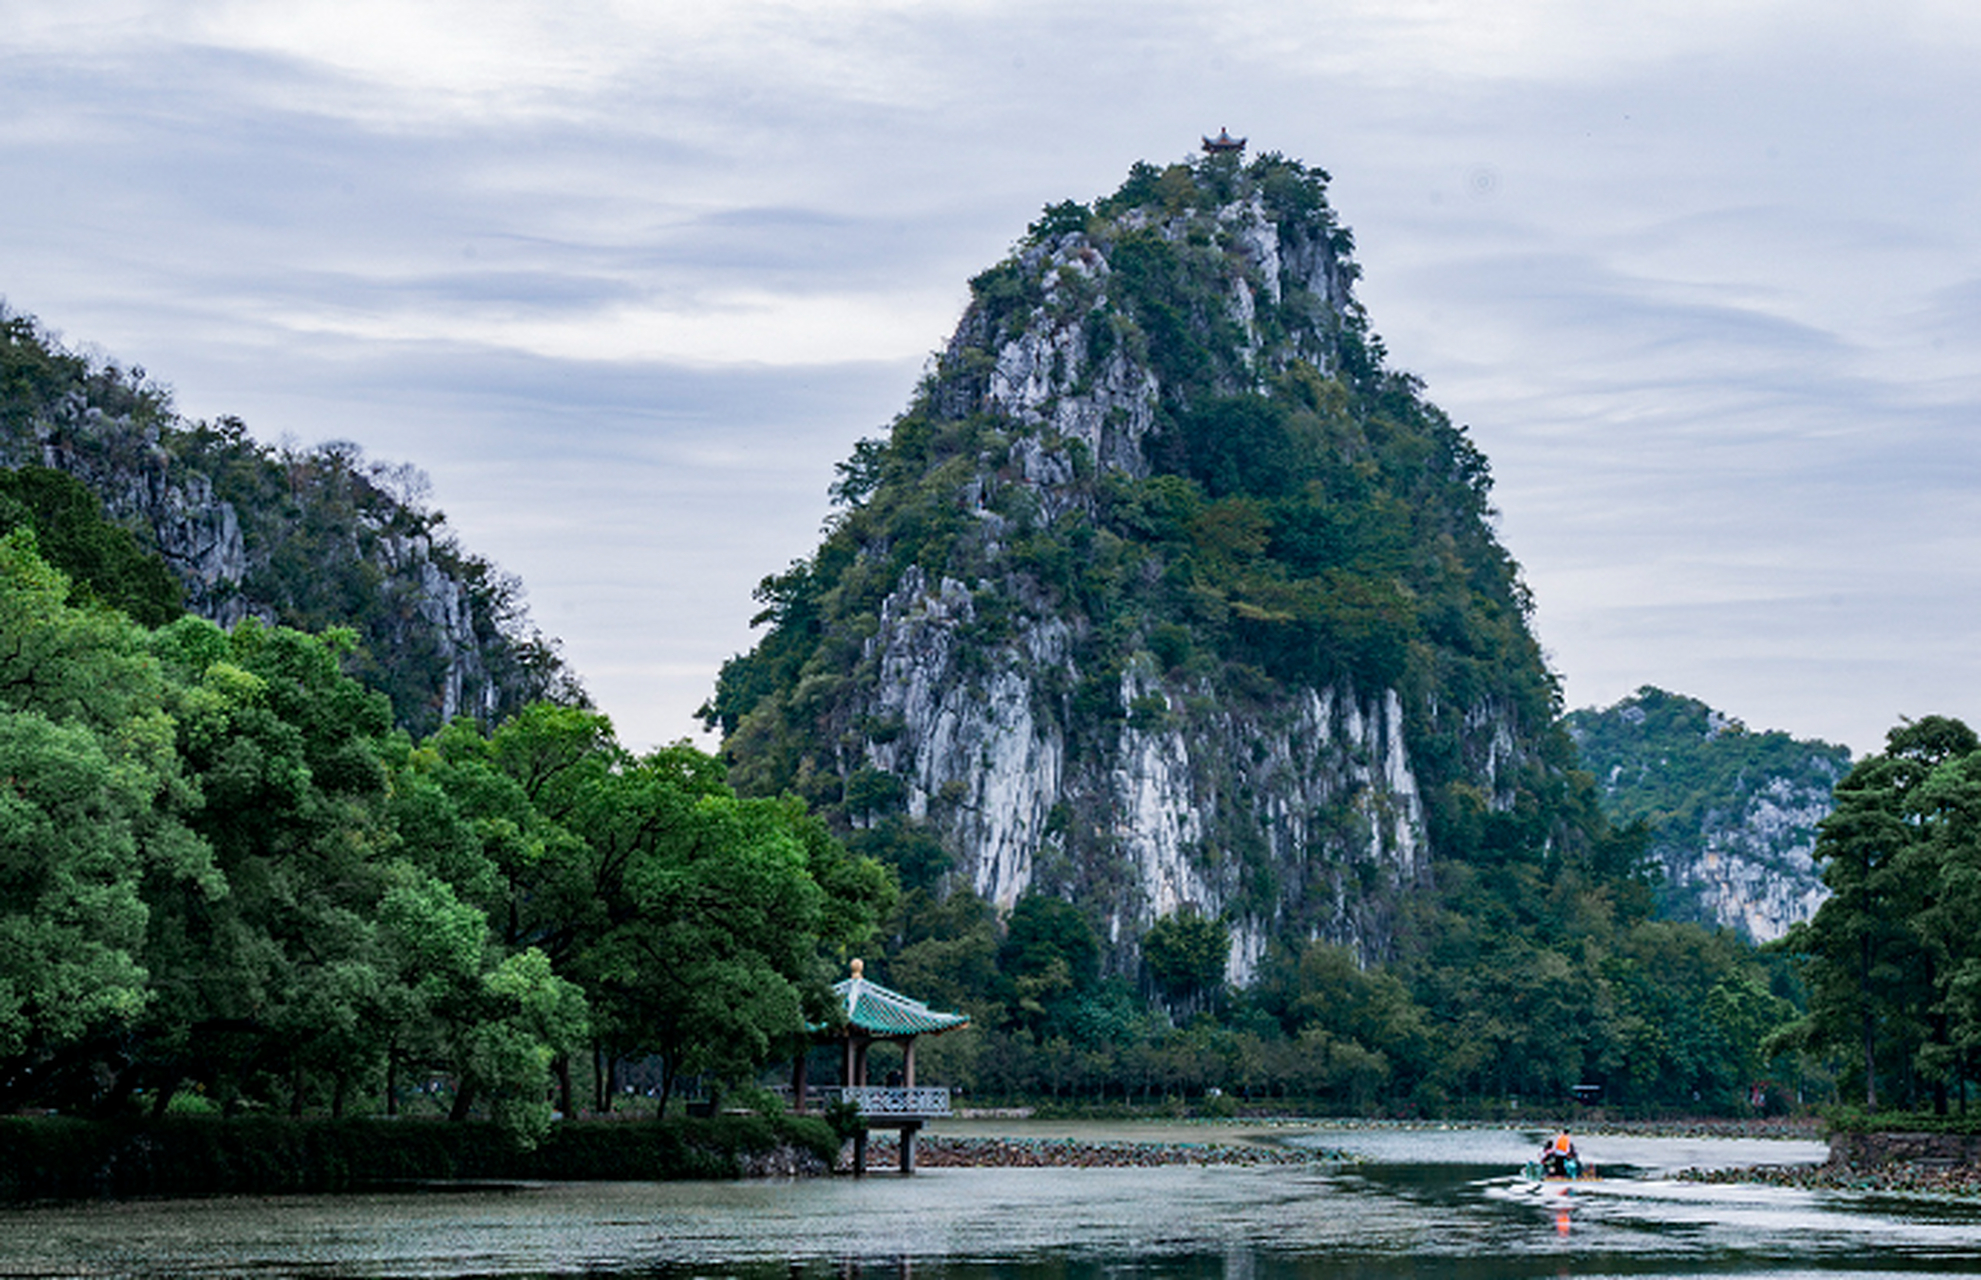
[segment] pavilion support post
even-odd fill
[[[909,1089],[914,1089],[916,1082],[915,1078],[916,1064],[916,1040],[911,1035],[905,1042],[903,1047],[904,1063],[904,1086]]]
[[[799,1114],[806,1114],[807,1070],[808,1046],[801,1046],[795,1056],[792,1087],[793,1095],[792,1112]]]
[[[857,1178],[864,1177],[866,1170],[866,1159],[868,1140],[868,1131],[864,1126],[854,1132],[854,1146],[853,1175]]]
[[[916,1136],[921,1125],[917,1122],[904,1125],[900,1131],[900,1152],[899,1171],[902,1176],[911,1175],[914,1171],[914,1150]]]

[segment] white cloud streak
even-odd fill
[[[426,467],[467,543],[516,571],[630,742],[683,734],[722,657],[748,644],[749,587],[813,545],[834,458],[888,422],[963,304],[965,279],[999,257],[1043,203],[1104,194],[1135,159],[1170,160],[1221,124],[1329,170],[1367,272],[1362,294],[1391,351],[1480,442],[1496,467],[1505,541],[1530,573],[1542,631],[1577,703],[1610,700],[1647,681],[1699,695],[1755,723],[1872,747],[1899,713],[1975,715],[1977,417],[1981,415],[1981,177],[1969,158],[1981,111],[1970,84],[1981,10],[1946,0],[1868,7],[1821,0],[1586,4],[1557,0],[1339,0],[1323,4],[777,3],[191,3],[0,0],[0,289],[13,305],[173,380],[188,412],[240,412],[266,437],[347,438]]]

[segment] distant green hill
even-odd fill
[[[361,637],[352,673],[391,697],[397,721],[421,735],[460,713],[491,723],[538,697],[583,698],[555,648],[528,620],[518,580],[462,548],[440,513],[423,506],[424,478],[414,468],[370,461],[349,441],[302,449],[262,445],[237,420],[187,421],[173,411],[168,393],[141,370],[79,355],[51,339],[34,320],[0,308],[0,467],[20,469],[0,489],[0,523],[20,523],[7,511],[70,501],[34,473],[44,467],[72,476],[96,496],[109,520],[130,535],[141,563],[154,555],[168,567],[177,590],[154,580],[143,585],[167,609],[183,607],[228,626],[248,615],[310,631],[344,625]],[[72,575],[90,577],[69,561],[41,527],[42,546]],[[77,551],[117,552],[107,544]]]
[[[1818,822],[1830,812],[1832,788],[1852,764],[1847,747],[1772,732],[1756,732],[1696,699],[1647,686],[1610,708],[1577,710],[1564,718],[1585,768],[1594,775],[1613,822],[1644,821],[1652,831],[1651,851],[1665,872],[1661,906],[1666,916],[1735,928],[1759,942],[1779,937],[1793,921],[1808,919],[1826,892],[1811,857]]]

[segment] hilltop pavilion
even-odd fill
[[[1202,150],[1213,155],[1229,153],[1242,153],[1247,145],[1248,138],[1233,138],[1226,128],[1221,127],[1220,133],[1215,139],[1208,137],[1202,138]]]

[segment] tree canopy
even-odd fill
[[[32,526],[0,537],[0,774],[11,781],[0,792],[0,1100],[115,1113],[141,1092],[162,1112],[188,1087],[226,1111],[324,1105],[337,1114],[360,1092],[396,1105],[409,1083],[445,1079],[455,1115],[486,1114],[527,1140],[550,1122],[555,1069],[582,1049],[662,1059],[667,1076],[745,1082],[827,1015],[830,976],[892,902],[892,881],[876,861],[851,855],[794,801],[738,799],[717,760],[682,744],[638,756],[619,747],[604,716],[570,706],[533,705],[488,732],[463,719],[418,742],[393,727],[388,701],[347,675],[355,637],[242,622],[230,632],[189,616],[148,631],[39,557]]]
[[[1809,1013],[1777,1040],[1839,1056],[1845,1088],[1858,1092],[1868,1108],[1930,1106],[1944,1115],[1951,1094],[1962,1096],[1981,1070],[1981,839],[1981,740],[1963,721],[1930,715],[1890,730],[1884,751],[1860,761],[1836,787],[1836,809],[1821,827],[1816,850],[1831,894],[1810,922],[1791,931],[1779,946],[1804,962],[1810,988]]]

